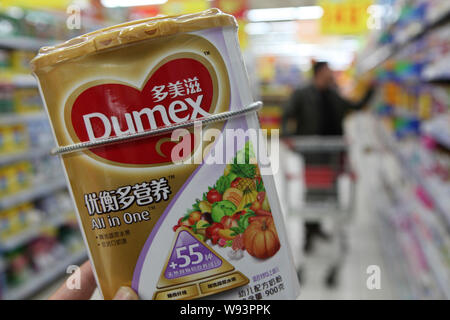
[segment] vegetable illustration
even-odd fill
[[[236,253],[247,251],[251,255],[260,259],[266,259],[274,255],[278,250],[280,246],[265,188],[252,150],[251,144],[247,143],[243,149],[237,152],[236,156],[231,163],[225,166],[224,174],[217,179],[216,183],[203,193],[202,199],[196,199],[192,206],[173,228],[174,232],[181,226],[188,227],[201,239],[223,247],[231,247],[236,252],[233,257],[240,257],[244,255]]]
[[[272,217],[266,217],[252,221],[244,233],[244,245],[248,253],[253,256],[260,259],[266,259],[273,256],[280,248],[280,244],[278,236],[275,227],[274,222]]]
[[[212,207],[212,213],[211,211],[212,218],[214,222],[220,222],[220,221],[224,215],[232,215],[236,209],[236,205],[232,202],[228,200],[222,200],[222,201],[214,203]]]

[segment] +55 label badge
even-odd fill
[[[159,291],[155,292],[154,299],[169,299],[174,300],[191,299],[209,295],[232,289],[249,283],[249,279],[241,273],[235,270],[233,266],[205,243],[197,238],[188,228],[179,228],[175,235],[175,239],[160,277],[157,287]]]

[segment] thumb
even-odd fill
[[[139,300],[139,298],[135,291],[129,287],[122,286],[124,287],[120,287],[113,299],[114,300]]]

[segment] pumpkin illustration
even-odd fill
[[[262,259],[266,259],[271,257],[280,249],[280,244],[278,236],[276,231],[274,222],[272,217],[262,217],[253,221],[247,228],[244,233],[244,246],[249,254],[257,258]]]

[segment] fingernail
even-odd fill
[[[131,288],[127,287],[120,287],[120,288],[117,292],[113,300],[138,300],[138,296],[137,295]]]

